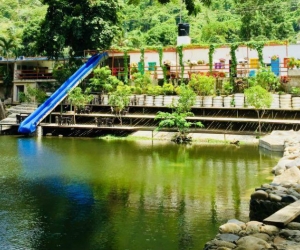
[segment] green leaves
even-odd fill
[[[82,55],[84,50],[91,49],[108,49],[117,30],[118,18],[118,12],[121,6],[117,0],[92,2],[85,0],[79,1],[75,0],[67,1],[48,1],[44,2],[49,5],[45,19],[41,26],[41,30],[38,39],[38,52],[45,52],[49,57],[58,58],[62,53],[64,48],[69,46],[74,53],[75,54],[71,56]]]
[[[180,134],[184,134],[188,132],[188,131],[192,125],[200,127],[203,127],[203,124],[200,122],[193,122],[187,121],[187,116],[192,114],[188,112],[182,113],[172,112],[174,113],[162,112],[158,112],[155,118],[155,120],[161,120],[159,123],[157,130],[164,128],[165,127],[174,128],[178,129],[177,130]]]
[[[260,86],[268,91],[275,91],[280,85],[280,81],[278,77],[274,74],[270,68],[271,67],[261,67],[258,71],[254,77],[250,77],[249,80],[250,85],[253,86],[258,85]]]
[[[90,83],[93,89],[99,91],[109,92],[113,90],[115,88],[122,82],[116,78],[117,77],[111,75],[111,71],[108,66],[104,66],[106,67],[97,68],[93,71],[94,75],[93,78],[90,79]]]
[[[84,92],[81,91],[83,90],[79,87],[77,87],[68,93],[68,100],[76,107],[83,107],[87,104],[92,101],[94,97],[93,96],[93,95],[88,94],[90,93],[90,89],[88,89]]]
[[[279,40],[286,39],[293,33],[292,26],[292,21],[285,17],[289,16],[289,11],[287,8],[287,4],[285,1],[275,0],[260,1],[252,0],[236,0],[236,12],[241,15],[241,22],[240,33],[241,39],[245,41],[254,40]]]
[[[210,76],[203,75],[199,74],[192,74],[189,82],[189,86],[198,94],[196,95],[204,96],[213,94],[214,90],[215,83],[216,79],[214,77]]]
[[[195,115],[190,111],[195,102],[195,94],[192,89],[191,89],[185,85],[181,85],[180,88],[180,97],[177,104],[173,106],[173,107],[175,111],[171,113],[167,112],[163,112],[159,111],[156,116],[154,120],[160,120],[159,124],[158,125],[158,130],[164,128],[164,127],[175,128],[181,135],[185,135],[189,130],[191,126],[203,127],[203,124],[200,122],[192,122],[187,120],[188,117],[191,117]]]
[[[268,108],[271,106],[272,100],[272,95],[265,89],[259,85],[255,85],[245,90],[244,91],[247,102],[250,106],[254,106],[256,110],[257,109],[263,109]]]

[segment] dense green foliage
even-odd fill
[[[92,101],[93,97],[94,99],[93,95],[90,94],[90,88],[87,88],[84,92],[80,87],[76,87],[68,93],[68,99],[74,107],[75,113],[76,111],[77,113],[78,109],[82,108],[87,104]]]
[[[49,5],[45,18],[41,25],[41,30],[37,38],[38,39],[37,47],[39,52],[47,54],[49,56],[58,58],[67,46],[70,50],[69,55],[82,55],[84,50],[89,49],[108,49],[115,34],[117,27],[118,18],[117,15],[120,7],[117,0],[105,1],[98,1],[92,2],[85,0],[75,0],[63,1],[59,0],[55,1],[49,0],[44,0],[45,3]]]
[[[128,0],[120,1],[114,0],[110,1],[62,0],[33,0],[15,1],[9,0],[0,2],[1,15],[0,20],[0,37],[14,40],[15,50],[9,55],[18,54],[34,56],[43,54],[54,57],[65,55],[82,55],[84,49],[106,49],[110,47],[112,42],[113,47],[132,48],[152,46],[176,45],[177,27],[178,22],[186,22],[190,24],[190,35],[193,43],[229,43],[254,40],[287,40],[294,42],[300,39],[300,0],[268,0],[264,1],[252,0],[223,0],[215,1],[207,0],[203,1],[197,0]]]
[[[188,11],[180,5],[180,1],[167,1],[168,3],[164,5],[159,5],[156,1],[144,0],[140,0],[140,5],[126,5],[123,11],[124,21],[123,31],[119,36],[118,41],[122,41],[122,47],[126,45],[130,47],[134,47],[146,45],[150,46],[157,45],[176,45],[177,25],[180,21],[190,23],[190,36],[192,39],[192,43],[229,43],[256,40],[262,41],[267,40],[288,40],[295,43],[300,37],[299,32],[300,0],[287,1],[271,0],[266,1],[248,0],[228,0],[212,1],[210,6],[208,7],[195,0],[193,2],[200,6],[201,12],[196,15],[189,15]],[[115,40],[113,45],[120,46],[121,44]],[[188,1],[185,1],[186,6]]]
[[[192,122],[187,120],[188,116],[195,116],[191,111],[191,107],[195,104],[196,99],[196,95],[194,91],[189,87],[185,85],[180,85],[179,98],[178,103],[171,105],[174,110],[172,113],[159,111],[156,116],[154,120],[159,120],[159,123],[157,129],[168,128],[175,128],[178,132],[173,139],[176,143],[184,143],[188,142],[192,139],[187,135],[191,126],[200,127],[204,127],[201,122]]]

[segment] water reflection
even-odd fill
[[[228,219],[235,218],[244,220],[248,218],[249,192],[265,181],[278,158],[261,153],[256,147],[248,146],[241,147],[208,145],[204,146],[194,145],[186,147],[170,144],[147,141],[136,142],[120,141],[107,141],[65,138],[44,138],[39,141],[33,138],[0,137],[0,148],[6,155],[5,163],[0,163],[1,188],[0,213],[4,216],[0,217],[1,228],[10,229],[1,232],[1,249],[15,249],[19,248],[30,249],[163,249],[191,249],[200,249],[216,232],[219,225]]]

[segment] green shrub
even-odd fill
[[[174,87],[172,83],[169,83],[165,82],[162,87],[162,91],[164,95],[173,95],[174,93]]]
[[[252,86],[259,85],[268,91],[275,91],[279,88],[280,84],[280,79],[272,72],[270,67],[264,68],[266,67],[261,67],[263,68],[260,68],[254,77],[250,77],[249,79],[249,83],[250,87]]]
[[[198,74],[193,74],[192,73],[191,78],[188,84],[195,92],[196,94],[201,96],[201,95],[205,96],[214,94],[215,82],[215,78],[211,76],[209,76]]]

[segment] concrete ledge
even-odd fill
[[[261,138],[259,141],[259,146],[268,150],[272,151],[283,152],[284,150],[284,138],[280,137],[276,137],[266,136],[268,137]]]
[[[300,141],[300,131],[288,130],[290,131],[278,131],[276,130],[271,133],[271,134],[264,137],[259,140],[259,146],[263,148],[267,149],[271,151],[278,151],[283,152],[285,149],[285,142],[288,141]]]

